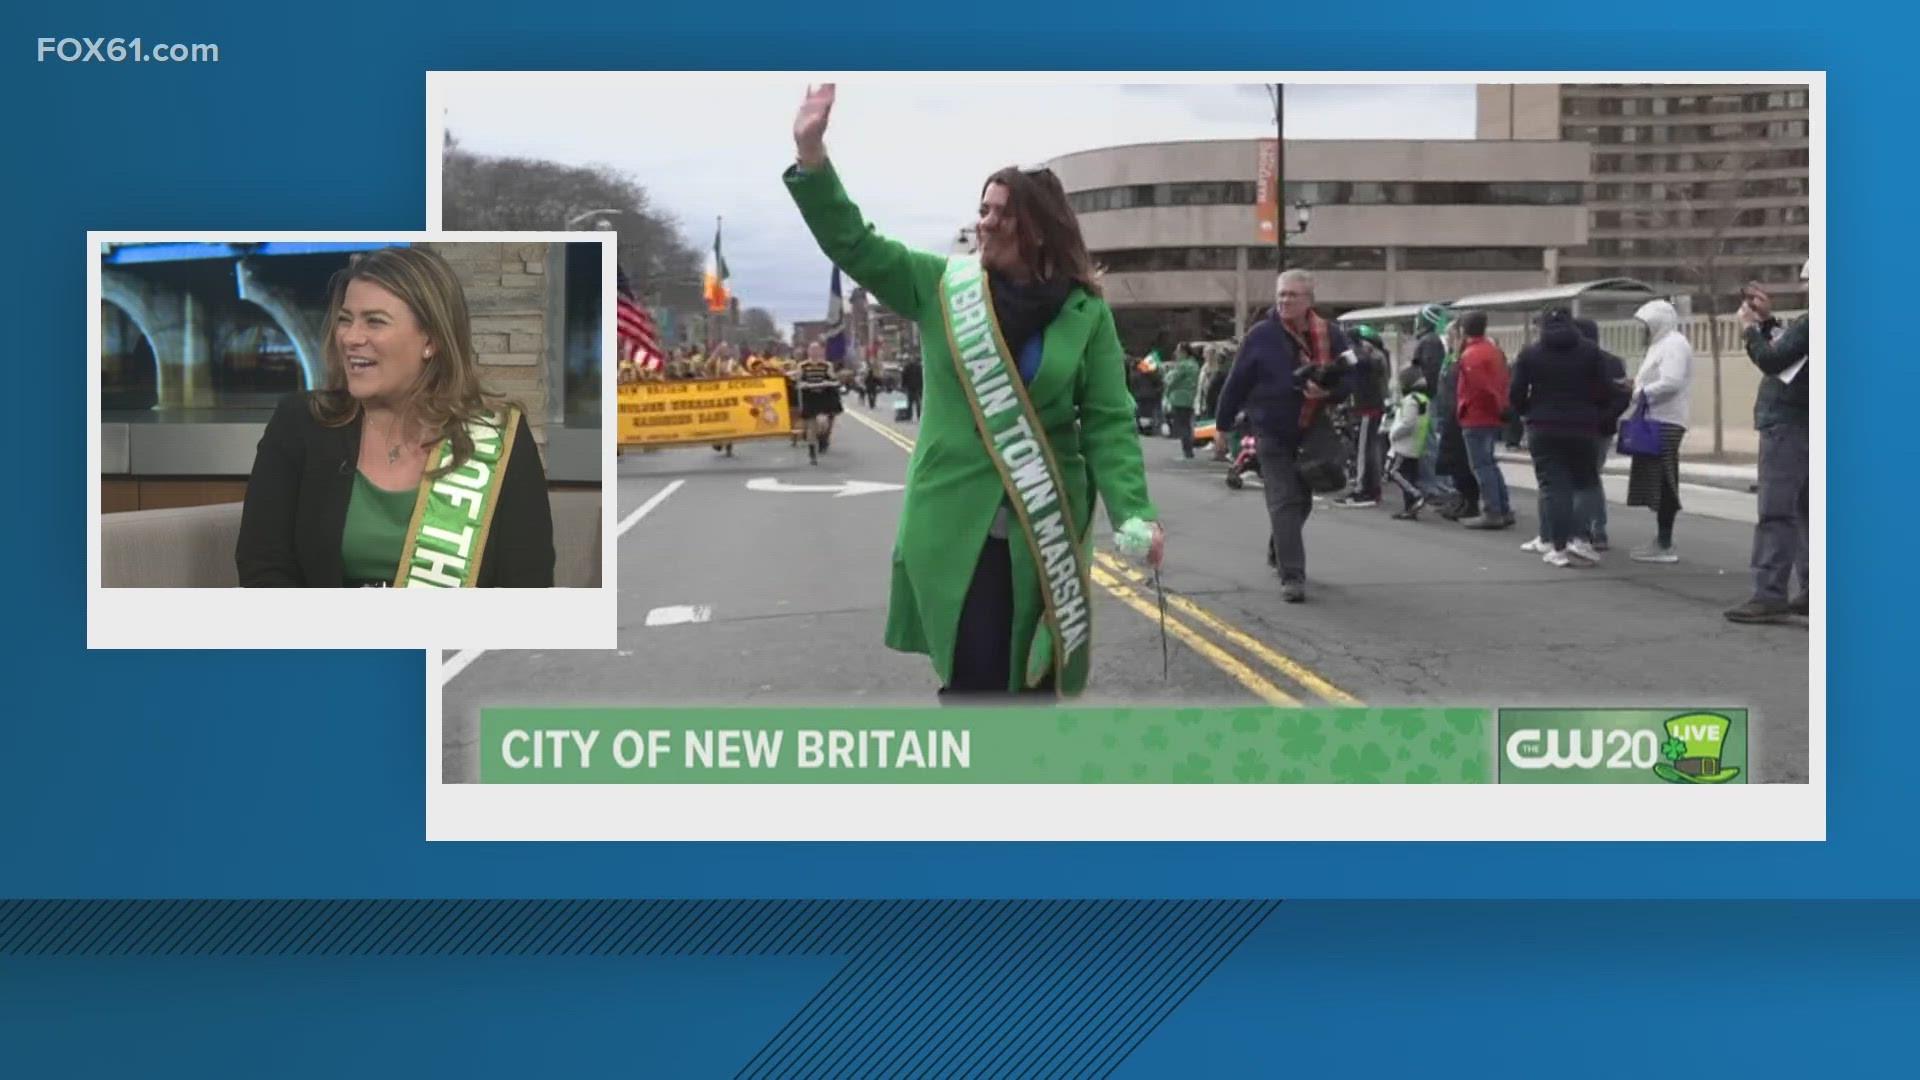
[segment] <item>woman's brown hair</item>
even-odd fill
[[[362,406],[348,393],[345,357],[331,323],[342,306],[348,285],[357,279],[373,283],[402,300],[434,347],[415,382],[395,405],[401,416],[415,418],[427,429],[429,444],[448,438],[454,457],[444,468],[431,468],[428,475],[439,476],[468,461],[474,451],[466,423],[503,410],[511,402],[487,391],[480,380],[468,305],[459,278],[441,255],[422,247],[390,247],[356,256],[349,267],[335,274],[330,284],[323,349],[323,387],[310,396],[311,410],[318,421],[329,427],[345,426],[360,417]]]
[[[1030,169],[1007,167],[992,173],[982,186],[982,196],[991,185],[1000,184],[1008,190],[1008,206],[1015,219],[1021,260],[1037,280],[1048,281],[1065,277],[1095,296],[1102,296],[1101,269],[1094,265],[1061,182],[1050,168]]]

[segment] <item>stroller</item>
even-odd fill
[[[1227,487],[1233,490],[1241,490],[1244,486],[1243,477],[1249,473],[1260,477],[1260,467],[1258,458],[1256,437],[1250,433],[1240,437],[1238,449],[1233,455],[1225,480]]]

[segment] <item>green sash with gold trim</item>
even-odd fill
[[[1023,686],[1033,688],[1051,671],[1058,694],[1085,685],[1090,663],[1090,548],[1085,537],[1077,535],[1061,470],[994,315],[990,293],[977,255],[950,257],[941,284],[942,310],[949,350],[981,436],[997,469],[1041,578],[1046,613],[1023,665]]]
[[[509,407],[504,413],[487,414],[467,422],[466,430],[473,443],[473,455],[458,467],[437,477],[431,474],[452,464],[452,440],[443,440],[429,453],[428,462],[436,462],[422,481],[393,587],[444,588],[475,587],[492,520],[519,424],[519,409]]]

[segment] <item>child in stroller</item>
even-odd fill
[[[1241,490],[1244,485],[1243,477],[1249,473],[1257,477],[1261,475],[1257,449],[1257,438],[1250,432],[1238,437],[1238,449],[1233,454],[1225,480],[1226,485],[1232,490]],[[1223,437],[1234,438],[1230,434]]]

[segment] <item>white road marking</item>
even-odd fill
[[[616,530],[616,538],[622,536],[649,513],[685,484],[685,479],[678,479],[673,481],[649,499],[619,523]]]
[[[481,649],[471,649],[458,652],[453,656],[444,660],[441,670],[441,677],[443,686],[449,682],[468,667],[475,660],[487,650]]]
[[[647,627],[665,626],[689,623],[703,623],[709,621],[712,607],[704,605],[675,605],[655,608],[648,612],[645,621]]]
[[[618,524],[616,531],[616,539],[626,532],[677,490],[686,483],[684,479],[677,479],[670,483]],[[488,650],[482,649],[462,650],[443,662],[441,673],[442,685],[446,684],[462,672]]]
[[[760,492],[795,493],[833,493],[836,498],[873,493],[904,490],[904,485],[856,480],[848,480],[840,483],[824,485],[790,484],[773,477],[750,479],[745,486],[750,490]]]

